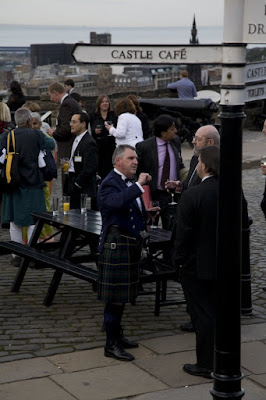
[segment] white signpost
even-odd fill
[[[243,42],[251,44],[262,43],[266,43],[266,4],[265,0],[244,0],[244,10],[243,33]]]
[[[222,64],[222,45],[173,45],[169,46],[157,45],[150,46],[146,45],[105,45],[107,46],[84,44],[76,44],[73,50],[72,55],[77,63],[109,64],[181,64]]]
[[[247,102],[266,99],[266,62],[255,63],[247,64],[245,68],[245,82],[246,86],[245,93],[245,102]]]

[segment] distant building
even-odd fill
[[[178,70],[176,66],[166,65],[141,65],[137,66],[135,65],[133,66],[128,66],[124,67],[124,78],[123,82],[129,86],[131,86],[131,82],[135,82],[135,86],[142,86],[147,88],[147,90],[155,89],[156,90],[165,88],[170,82],[178,79]],[[131,80],[126,80],[127,77]],[[119,83],[121,80],[119,77]]]
[[[59,44],[31,44],[31,64],[33,69],[37,67],[37,66],[53,64],[73,64],[74,61],[71,54],[74,44],[57,43]]]
[[[107,45],[111,44],[111,34],[109,33],[104,33],[98,34],[95,32],[90,32],[90,44],[98,45],[100,44]]]

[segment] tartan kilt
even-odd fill
[[[109,233],[107,236],[104,250],[100,253],[98,261],[98,299],[102,301],[114,303],[129,303],[136,300],[139,280],[139,266],[141,254],[140,248],[137,244],[137,240],[131,237],[123,235],[119,233]],[[110,243],[115,243],[117,248],[113,249],[110,248]]]

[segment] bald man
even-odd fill
[[[201,180],[197,174],[198,156],[198,151],[204,147],[216,145],[214,146],[220,146],[220,136],[218,130],[212,125],[206,125],[202,126],[197,130],[192,142],[194,146],[194,154],[191,160],[190,164],[190,168],[187,176],[184,182],[183,181],[183,186],[182,190],[184,190],[191,186],[201,183]]]

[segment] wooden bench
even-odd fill
[[[79,279],[92,283],[93,289],[95,292],[97,289],[98,274],[96,270],[90,267],[80,264],[74,263],[69,260],[60,258],[53,253],[48,253],[17,242],[8,241],[6,242],[0,242],[0,255],[3,255],[13,253],[23,258],[15,280],[11,289],[12,292],[18,292],[22,283],[30,261],[34,261],[38,269],[38,265],[45,268],[48,267],[54,269],[58,272],[58,275],[55,274],[51,282],[44,301],[43,304],[49,307],[52,303],[58,287],[62,274],[65,273]],[[154,312],[157,317],[160,313],[160,307],[179,304],[184,304],[185,300],[166,300],[167,281],[171,280],[176,281],[177,279],[177,274],[174,269],[161,262],[156,261],[156,272],[151,273],[149,274],[141,273],[140,278],[141,285],[147,283],[155,283],[155,306]],[[154,294],[154,291],[140,291],[138,295]]]
[[[57,257],[54,253],[51,254],[23,244],[11,241],[0,242],[0,253],[1,255],[13,253],[22,257],[23,258],[17,275],[11,289],[12,292],[18,292],[26,272],[29,262],[32,260],[36,262],[38,267],[38,263],[43,267],[48,267],[56,270],[59,273],[54,275],[48,290],[44,301],[44,305],[48,306],[52,304],[53,299],[61,279],[62,274],[65,273],[74,277],[84,280],[93,284],[93,290],[96,291],[97,287],[98,274],[96,270],[87,266],[81,264],[77,264],[65,259]]]

